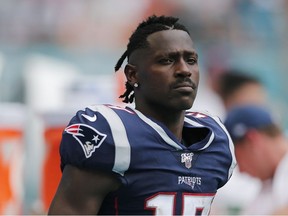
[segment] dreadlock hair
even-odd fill
[[[152,15],[142,22],[138,26],[131,36],[130,36],[126,51],[122,55],[115,66],[115,72],[117,72],[121,67],[125,59],[129,60],[131,53],[137,49],[150,47],[147,41],[147,37],[151,34],[159,31],[175,29],[176,30],[182,30],[186,32],[190,35],[189,31],[182,24],[176,23],[179,19],[175,17],[169,16],[160,16]],[[125,83],[126,91],[118,98],[124,98],[122,102],[128,103],[132,103],[134,99],[134,91],[132,86],[127,82]]]

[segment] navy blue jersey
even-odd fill
[[[183,135],[186,139],[184,145],[161,123],[153,119],[148,118],[138,111],[129,107],[125,108],[109,105],[96,105],[77,112],[64,131],[60,148],[62,170],[67,163],[78,167],[93,170],[101,170],[115,173],[123,185],[118,190],[109,194],[105,199],[100,210],[99,214],[118,215],[205,215],[209,214],[211,204],[218,188],[222,187],[229,179],[235,166],[235,161],[233,144],[225,128],[219,119],[202,113],[186,112]]]

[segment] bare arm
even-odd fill
[[[55,214],[60,215],[71,214],[76,215],[87,214],[97,214],[99,210],[103,200],[108,193],[118,188],[120,184],[116,179],[116,178],[111,175],[96,172],[92,172],[84,170],[74,167],[68,164],[64,169],[62,177],[59,185],[55,195],[49,208],[48,215],[53,215]]]

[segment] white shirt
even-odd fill
[[[288,193],[287,189],[288,181],[288,154],[286,154],[284,158],[283,158],[278,166],[273,179],[264,182],[260,191],[258,195],[248,208],[242,213],[245,215],[251,215],[255,214],[260,215],[264,215],[271,214],[277,210],[283,207],[288,205]]]

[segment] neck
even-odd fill
[[[185,110],[179,111],[172,111],[166,110],[162,108],[158,110],[156,109],[145,109],[141,107],[137,107],[136,105],[136,109],[140,111],[143,114],[148,117],[150,117],[164,124],[177,138],[180,142],[182,139],[182,134],[184,122],[185,112]]]

